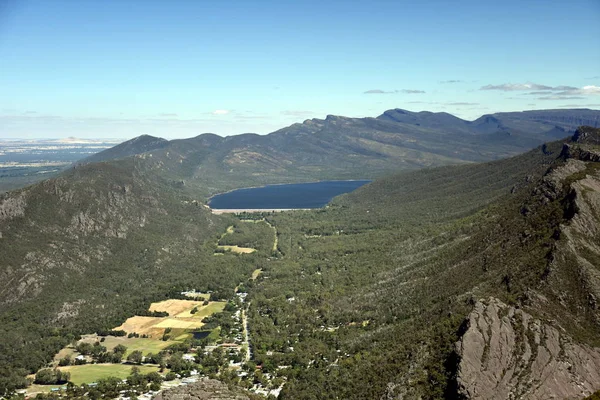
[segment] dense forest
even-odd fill
[[[158,182],[141,166],[142,158],[130,158],[114,163],[92,164],[71,170],[68,175],[33,186],[4,199],[1,250],[8,268],[15,269],[26,259],[25,276],[10,275],[1,288],[0,390],[5,393],[26,385],[25,376],[48,364],[56,352],[81,334],[112,329],[133,314],[145,312],[152,301],[176,297],[183,290],[211,291],[216,298],[233,299],[235,289],[247,291],[249,327],[252,346],[251,365],[285,382],[280,397],[294,399],[375,398],[401,395],[433,399],[456,396],[456,357],[454,344],[464,330],[464,321],[478,299],[492,296],[545,320],[552,320],[579,342],[597,347],[598,329],[594,312],[589,309],[586,288],[582,287],[568,253],[556,253],[565,237],[561,229],[576,213],[571,186],[597,172],[597,161],[582,161],[590,150],[577,147],[579,171],[555,179],[553,174],[569,163],[562,141],[550,143],[514,158],[487,163],[429,169],[383,178],[339,198],[323,209],[261,214],[213,215],[191,195],[192,190],[164,176]],[[252,254],[217,253],[218,246],[254,247]],[[23,212],[5,207],[8,199],[23,198]],[[557,291],[558,286],[570,288],[568,297]],[[117,224],[110,214],[128,216]],[[531,300],[543,295],[546,301],[542,306]],[[255,281],[249,278],[256,269],[263,271]],[[241,381],[224,374],[232,385]],[[566,260],[557,266],[557,254]]]

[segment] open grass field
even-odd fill
[[[106,378],[111,376],[123,379],[127,378],[130,374],[132,365],[120,364],[88,364],[86,365],[60,367],[60,371],[68,371],[71,375],[71,380],[74,384],[78,385],[95,382],[99,379]],[[154,366],[141,365],[136,367],[138,367],[141,373],[145,374],[154,371],[158,371],[158,367]]]
[[[194,314],[190,313],[192,309],[189,309],[180,313],[175,317],[180,318],[192,318],[201,320],[206,317],[215,313],[222,312],[227,302],[218,301],[211,302],[206,306],[197,306],[197,312]]]
[[[164,318],[156,317],[136,316],[129,318],[121,325],[113,329],[116,330],[123,330],[129,333],[135,332],[141,334],[145,334],[150,336],[153,338],[160,338],[164,332],[164,329],[156,328],[156,325],[160,323]]]
[[[219,245],[220,240],[229,234],[233,234],[235,231],[234,226],[229,226],[226,231],[226,232],[222,234],[220,239],[217,243],[217,248],[223,250],[238,254],[247,254],[252,253],[256,251],[254,248],[242,247],[235,245]],[[221,253],[214,253],[217,254],[223,254]]]
[[[126,356],[132,352],[138,350],[142,351],[143,355],[147,355],[149,353],[157,353],[173,343],[173,341],[166,341],[158,340],[162,335],[157,338],[135,338],[119,337],[107,336],[101,344],[106,347],[108,351],[110,351],[119,344],[121,344],[127,347]],[[94,343],[100,339],[97,335],[87,335],[82,340],[90,343]]]
[[[192,300],[188,300],[170,299],[159,302],[153,303],[150,306],[149,311],[156,311],[167,312],[172,317],[186,310],[191,309],[202,305],[202,301]]]
[[[202,319],[207,316],[220,312],[224,309],[226,302],[210,302],[204,307],[203,301],[191,300],[178,300],[173,299],[151,304],[150,311],[165,311],[169,313],[170,317],[155,317],[135,316],[128,319],[114,330],[123,330],[129,333],[134,332],[151,336],[147,338],[133,338],[109,336],[102,338],[95,334],[84,335],[80,341],[91,343],[104,340],[100,343],[110,351],[116,346],[121,344],[127,347],[126,356],[137,350],[141,351],[144,356],[150,353],[157,353],[174,343],[179,342],[191,337],[192,331],[203,326]],[[124,378],[128,376],[131,369],[131,365],[111,364],[86,364],[88,365],[61,367],[61,369],[71,372],[71,381],[77,384],[93,382],[104,377],[113,376]],[[55,356],[55,362],[68,355],[75,357],[78,353],[68,345]],[[171,328],[170,340],[165,341],[161,340],[166,328]],[[144,373],[157,370],[157,367],[142,366],[140,370]],[[35,390],[48,392],[52,386],[43,386]],[[216,328],[211,334],[218,338],[218,332]],[[190,311],[197,307],[197,312],[193,314]],[[36,393],[31,391],[27,393]]]
[[[77,357],[75,356],[78,355],[78,354],[73,347],[69,346],[67,346],[59,351],[55,356],[54,359],[54,365],[58,365],[59,360],[66,357],[67,356],[71,356],[71,358]]]
[[[164,329],[168,328],[177,329],[195,329],[200,328],[204,325],[200,319],[192,318],[165,318],[159,323],[154,327]]]
[[[51,389],[56,388],[60,388],[66,385],[45,385],[33,384],[28,387],[26,391],[28,395],[30,395],[38,393],[46,393],[51,391]]]
[[[252,253],[256,251],[256,249],[244,247],[240,247],[236,245],[218,245],[217,247],[226,251],[230,251],[234,253],[243,254],[247,254]]]
[[[205,317],[214,313],[222,311],[225,306],[225,302],[210,302],[204,307],[203,301],[171,299],[160,302],[152,303],[149,309],[151,311],[162,311],[170,313],[168,317],[149,317],[135,316],[128,319],[121,325],[114,329],[149,335],[154,339],[160,339],[167,328],[176,329],[197,329],[203,326],[201,320]],[[190,313],[195,307],[198,311],[194,314]]]
[[[261,273],[262,273],[262,269],[255,269],[252,274],[251,278],[252,280],[256,280]]]

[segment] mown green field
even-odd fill
[[[108,336],[101,344],[111,351],[117,345],[121,344],[127,347],[125,357],[134,351],[138,350],[142,351],[143,355],[146,355],[150,353],[158,353],[169,345],[174,343],[174,341],[164,341],[151,338],[136,338],[116,337]]]
[[[125,379],[131,374],[132,365],[120,364],[88,364],[86,365],[59,367],[60,371],[68,371],[71,375],[71,380],[74,384],[78,385],[95,382],[101,378],[114,377]],[[141,373],[145,374],[154,371],[158,371],[158,367],[154,366],[141,365],[136,367],[138,367]]]
[[[211,302],[206,306],[198,308],[198,311],[194,314],[191,315],[194,317],[202,319],[210,315],[217,313],[222,312],[226,305],[226,302],[220,301],[214,301],[216,302]]]

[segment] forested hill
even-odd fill
[[[167,140],[147,135],[142,135],[135,138],[98,153],[92,155],[84,159],[82,163],[88,163],[102,161],[119,159],[138,154],[162,148],[167,147],[169,143]]]
[[[502,399],[511,398],[581,398],[600,388],[600,329],[598,309],[600,255],[596,245],[599,239],[600,157],[598,129],[582,128],[565,146],[562,141],[551,143],[514,158],[490,163],[417,171],[376,181],[338,199],[324,211],[272,215],[268,220],[280,231],[280,250],[285,256],[263,271],[263,278],[252,292],[251,326],[258,331],[256,358],[264,362],[297,366],[282,393],[282,398],[426,398]]]
[[[600,111],[587,109],[530,111],[515,113],[501,113],[486,115],[474,121],[466,121],[446,113],[417,112],[396,109],[387,111],[377,118],[352,118],[330,115],[323,119],[312,119],[292,125],[267,135],[246,134],[226,137],[204,134],[190,139],[152,142],[158,147],[154,151],[140,137],[95,155],[86,161],[109,160],[135,154],[146,157],[151,168],[161,170],[171,179],[180,179],[199,190],[215,191],[259,184],[307,181],[327,179],[351,179],[380,177],[403,170],[411,170],[427,167],[500,159],[520,153],[546,142],[569,136],[580,125],[596,125],[600,119]]]
[[[588,126],[565,141],[554,141],[507,160],[406,172],[381,179],[338,199],[325,209],[243,217],[266,220],[267,224],[255,224],[209,213],[201,196],[226,185],[220,181],[206,184],[216,164],[196,170],[203,160],[217,160],[219,155],[211,149],[217,143],[255,142],[254,134],[231,139],[208,136],[172,142],[165,148],[123,159],[77,166],[60,176],[0,197],[0,392],[25,385],[25,375],[48,363],[59,349],[80,334],[111,329],[133,314],[146,312],[150,302],[175,296],[185,289],[211,290],[216,298],[234,298],[234,289],[245,281],[252,348],[252,364],[261,365],[264,372],[286,380],[281,398],[435,398],[458,396],[466,398],[491,398],[479,382],[513,388],[505,397],[546,398],[554,392],[567,397],[589,394],[600,385],[592,371],[600,370],[598,295],[600,175],[600,131]],[[230,226],[238,226],[236,238],[254,242],[258,250],[252,254],[214,256],[220,239]],[[512,333],[505,346],[495,347],[504,331]],[[496,382],[499,369],[506,371],[507,382]],[[247,281],[256,268],[263,270],[256,280]],[[556,382],[558,389],[545,383]]]

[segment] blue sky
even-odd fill
[[[228,135],[247,132],[266,133],[309,118],[323,118],[328,114],[362,117],[378,115],[391,108],[448,112],[467,119],[498,111],[576,107],[600,108],[600,0],[408,1],[281,1],[35,0],[0,0],[0,138],[85,137],[129,138],[145,133],[169,138],[188,137],[207,132]]]

